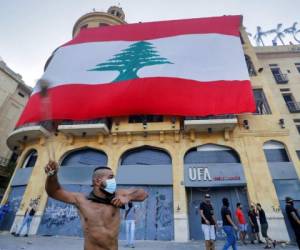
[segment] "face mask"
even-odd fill
[[[116,182],[115,178],[111,178],[113,179],[107,179],[106,181],[106,185],[104,189],[105,191],[111,194],[115,193],[116,189]]]

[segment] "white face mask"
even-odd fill
[[[115,193],[117,184],[116,183],[116,182],[115,178],[111,178],[113,179],[107,179],[106,181],[106,185],[104,189],[107,192],[111,194]]]

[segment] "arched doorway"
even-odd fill
[[[63,188],[69,191],[75,192],[79,192],[88,194],[91,190],[92,178],[92,174],[95,167],[100,166],[107,166],[107,155],[102,151],[90,148],[81,148],[66,153],[62,159],[60,165],[60,169],[58,175],[59,181]],[[47,202],[41,222],[38,230],[38,234],[43,235],[53,235],[76,236],[83,236],[80,219],[76,208],[72,205],[55,200],[49,197]]]
[[[273,181],[280,204],[280,207],[284,216],[290,238],[295,241],[295,237],[285,212],[285,196],[293,197],[294,201],[294,206],[298,209],[300,209],[300,182],[297,174],[294,167],[293,162],[291,162],[289,156],[285,147],[283,143],[276,141],[272,140],[264,143],[263,147],[265,155],[268,165]]]
[[[199,210],[200,203],[204,200],[204,195],[208,192],[211,196],[211,201],[214,208],[215,217],[218,224],[216,235],[218,240],[225,237],[224,233],[221,228],[222,226],[222,221],[220,212],[222,205],[222,198],[227,197],[230,203],[230,206],[233,216],[235,211],[237,202],[243,203],[245,213],[248,206],[248,203],[246,187],[246,182],[243,170],[243,166],[241,165],[239,155],[231,148],[213,144],[208,144],[192,148],[185,153],[184,162],[184,182],[188,197],[188,210],[189,222],[190,240],[203,240],[204,236],[202,231]]]
[[[170,155],[166,152],[158,148],[144,146],[127,151],[121,157],[117,173],[117,182],[119,188],[126,188],[137,187],[142,188],[148,192],[149,196],[144,202],[134,203],[136,227],[135,239],[142,240],[174,240],[173,198],[172,178],[172,163]],[[121,225],[120,239],[125,239],[125,226],[123,221]],[[124,218],[124,211],[122,211],[122,218]]]
[[[7,201],[8,207],[8,212],[5,216],[0,225],[0,230],[10,230],[14,222],[16,214],[19,208],[21,202],[27,185],[32,172],[32,170],[36,163],[38,155],[37,151],[34,149],[32,149],[27,152],[25,157],[20,168],[17,169],[12,181],[11,186],[11,190]],[[15,231],[14,226],[12,231]]]

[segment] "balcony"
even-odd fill
[[[26,142],[32,141],[37,139],[41,137],[48,136],[50,135],[48,130],[43,127],[41,123],[31,123],[29,124],[24,125],[26,126],[19,127],[12,132],[9,136],[7,140],[7,144],[8,146],[11,150],[15,150],[21,145]]]
[[[218,132],[223,131],[226,129],[233,130],[234,128],[238,123],[237,117],[234,115],[225,115],[221,116],[217,116],[199,117],[185,117],[184,124],[184,130],[187,131],[193,130],[199,132],[210,132],[208,133],[214,132]]]
[[[300,102],[286,102],[287,105],[290,112],[293,113],[300,113]]]
[[[62,132],[62,133],[71,135],[76,136],[91,136],[99,134],[103,134],[105,135],[109,133],[108,123],[106,119],[99,119],[95,120],[77,121],[62,121],[58,127],[58,131]]]
[[[287,84],[288,82],[288,78],[287,74],[277,74],[273,73],[273,75],[277,84]]]

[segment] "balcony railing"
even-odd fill
[[[237,124],[238,123],[236,115],[234,115],[228,114],[230,115],[209,116],[203,117],[193,116],[189,117],[185,117],[184,124],[184,128],[186,131],[193,130],[201,132],[210,132],[223,131],[226,129],[232,130]]]
[[[185,117],[185,120],[208,120],[223,119],[235,119],[236,117],[236,115],[235,115],[229,114],[231,115],[226,115],[210,116],[201,117],[197,116],[189,116]]]
[[[275,79],[277,84],[284,84],[288,83],[288,78],[287,74],[273,74],[273,75]]]
[[[286,103],[288,107],[288,108],[291,113],[300,113],[300,102],[288,102]]]

